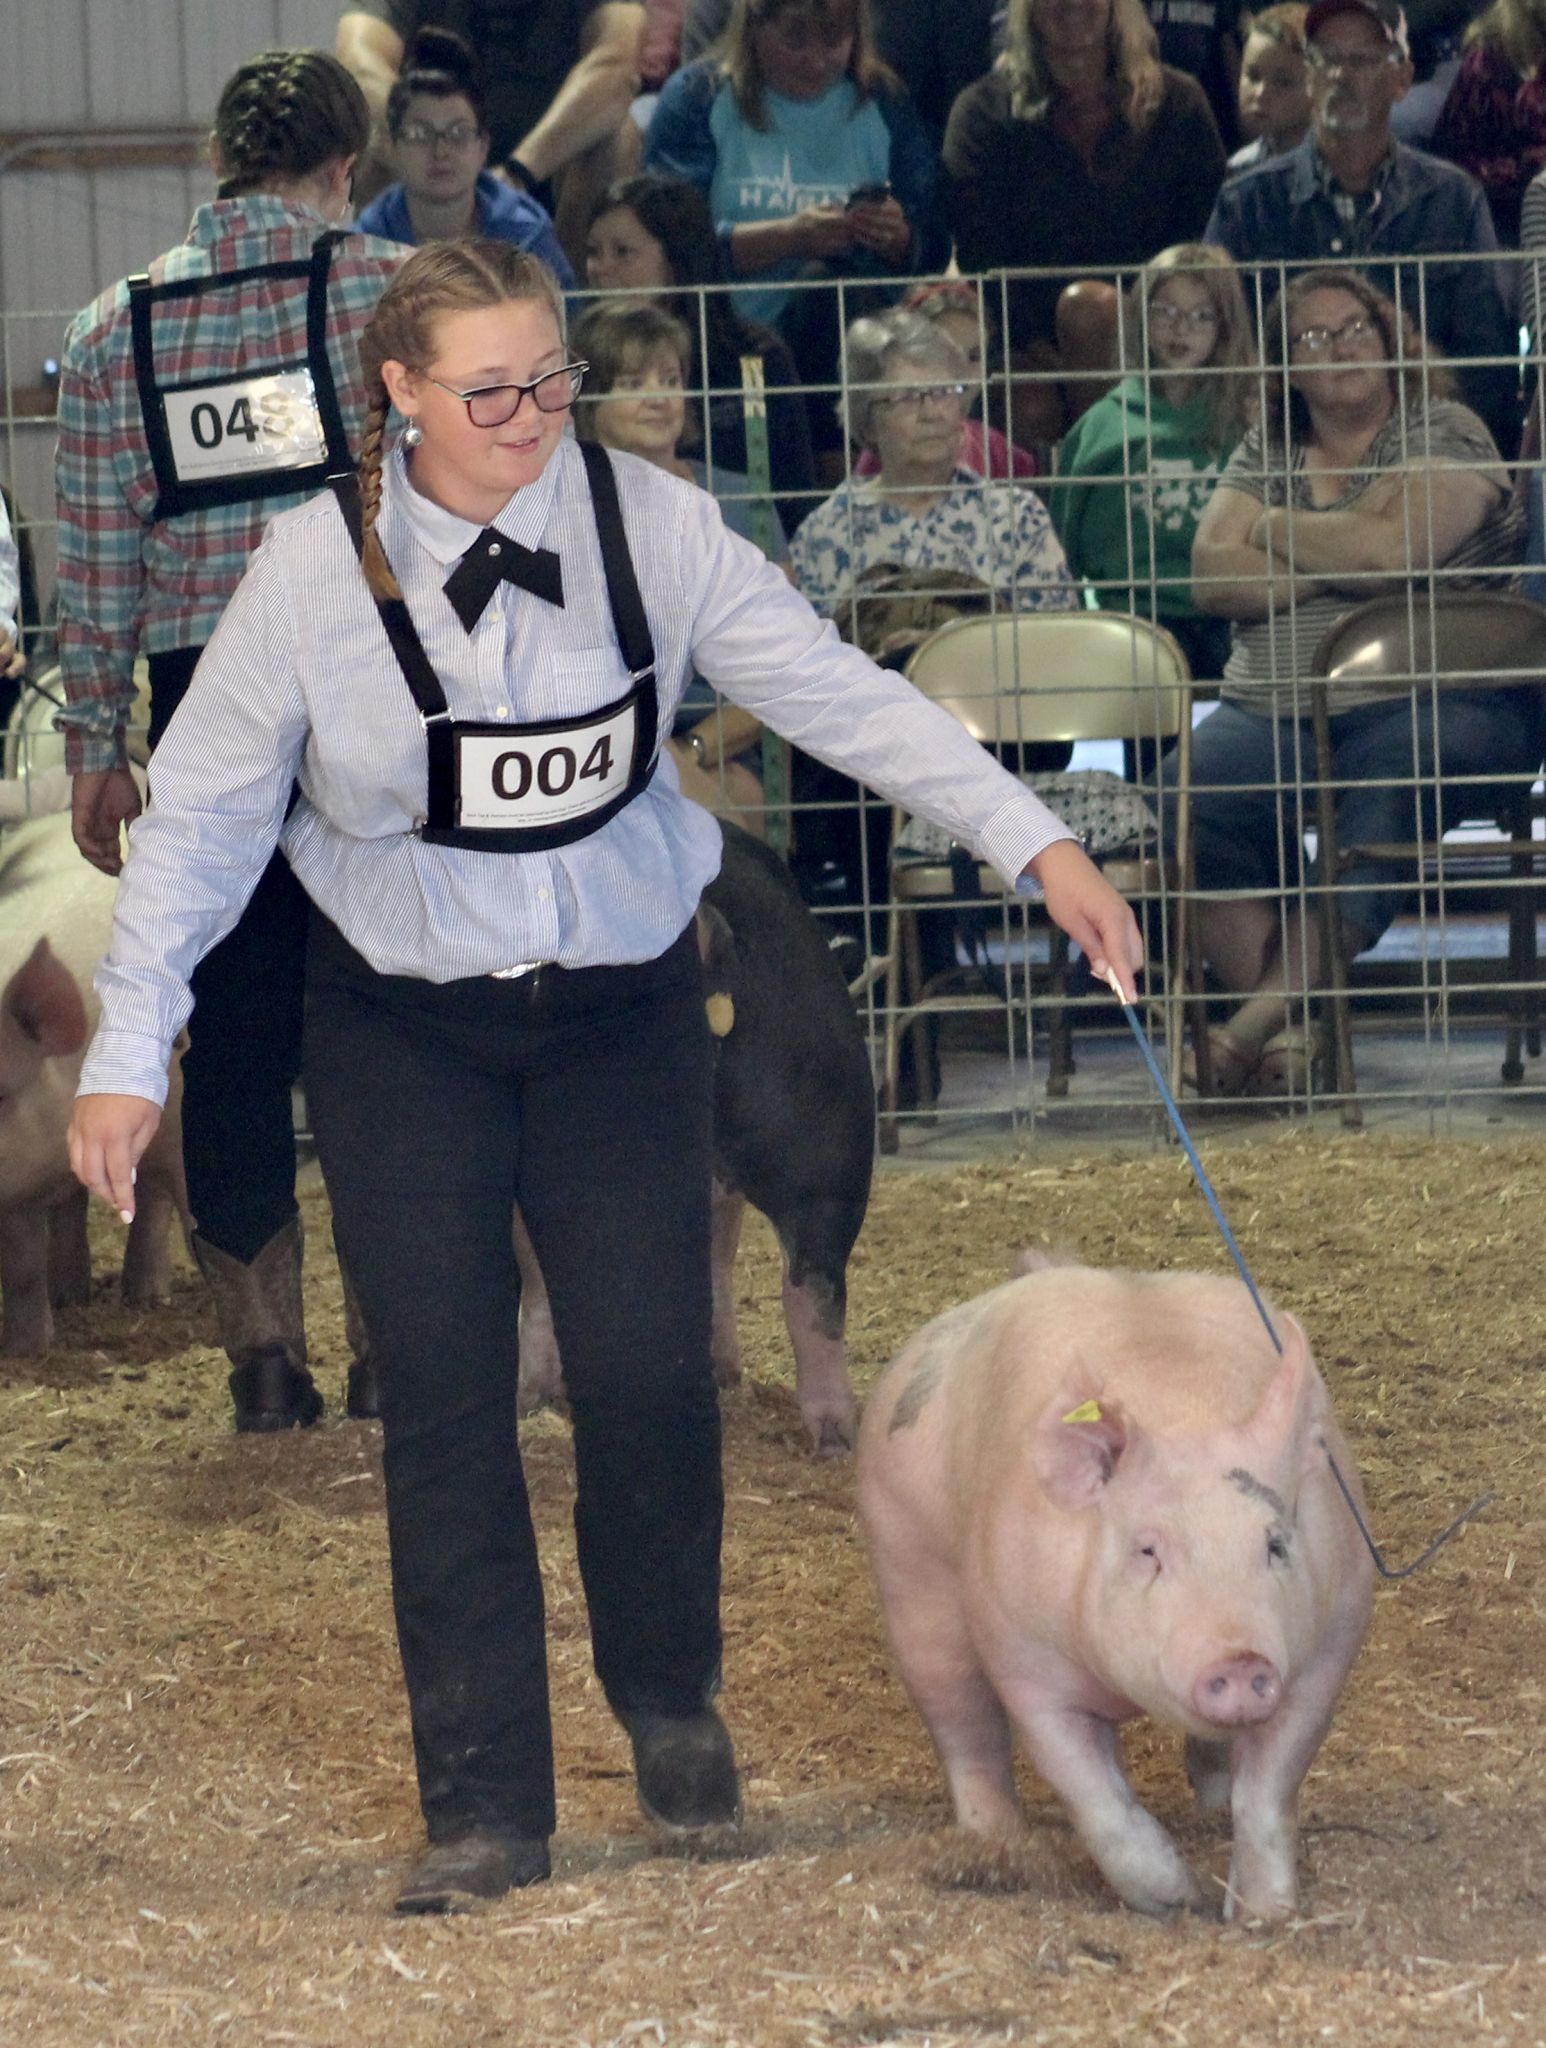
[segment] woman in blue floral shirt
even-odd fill
[[[879,474],[845,482],[811,513],[792,540],[795,579],[814,607],[835,619],[847,636],[868,646],[858,589],[865,577],[883,569],[947,572],[974,580],[1005,609],[1073,609],[1079,599],[1060,543],[1039,496],[1021,484],[982,478],[957,463],[960,435],[970,396],[966,361],[956,343],[935,324],[900,308],[854,322],[847,336],[848,432],[875,453]]]

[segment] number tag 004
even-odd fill
[[[463,828],[545,827],[575,821],[602,807],[627,786],[631,774],[637,726],[637,706],[631,699],[613,713],[563,730],[519,729],[497,734],[485,726],[457,734],[458,819]]]
[[[169,438],[179,481],[186,483],[241,478],[269,470],[308,467],[325,458],[326,443],[310,370],[302,369],[234,380],[192,389],[165,389],[162,394]]]

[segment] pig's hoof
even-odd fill
[[[855,1445],[857,1432],[857,1416],[851,1399],[845,1398],[842,1402],[802,1406],[802,1417],[810,1436],[815,1454],[819,1459],[834,1459],[851,1455]]]

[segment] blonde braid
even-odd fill
[[[373,595],[379,599],[402,599],[402,592],[375,531],[382,495],[382,445],[390,404],[384,385],[378,379],[370,393],[366,425],[357,472],[362,520],[362,568]]]

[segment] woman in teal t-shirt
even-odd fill
[[[1164,251],[1147,266],[1131,297],[1126,337],[1148,365],[1148,377],[1129,377],[1095,403],[1066,435],[1060,448],[1051,513],[1074,575],[1092,586],[1098,605],[1156,620],[1176,635],[1196,678],[1217,680],[1229,653],[1228,621],[1199,614],[1190,594],[1193,535],[1225,461],[1248,424],[1250,329],[1238,272],[1226,251],[1202,244],[1182,244]]]

